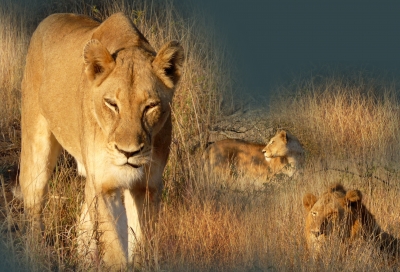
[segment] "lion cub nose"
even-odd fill
[[[118,151],[124,155],[129,159],[129,158],[137,155],[141,153],[144,147],[144,143],[140,144],[139,148],[135,149],[137,150],[130,151],[124,150],[120,148],[116,145],[115,146],[115,147]]]

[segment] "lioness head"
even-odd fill
[[[167,42],[156,54],[147,41],[133,25],[123,15],[117,14],[112,16],[100,25],[86,45],[83,51],[85,75],[84,83],[87,87],[85,98],[85,102],[90,104],[88,112],[95,121],[100,129],[97,133],[102,133],[108,153],[108,159],[113,165],[118,166],[138,168],[150,161],[153,154],[155,136],[160,132],[170,115],[170,107],[175,87],[181,76],[184,57],[183,49],[177,41]],[[115,23],[121,25],[116,32]],[[109,27],[113,31],[106,31]]]
[[[283,130],[279,131],[278,131],[274,137],[272,137],[267,145],[262,151],[267,161],[272,158],[278,157],[282,157],[286,156],[289,152],[290,150],[288,144],[289,140],[289,136],[287,132]]]
[[[304,196],[303,200],[303,204],[307,212],[305,226],[305,234],[308,248],[315,253],[319,252],[328,238],[338,238],[342,240],[350,237],[354,228],[356,218],[352,215],[361,204],[362,196],[361,192],[357,190],[345,191],[342,185],[337,184],[332,186],[319,199],[314,195],[309,193]]]

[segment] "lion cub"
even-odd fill
[[[280,130],[271,139],[267,145],[246,142],[241,140],[229,139],[219,141],[212,144],[206,149],[203,155],[204,168],[207,173],[211,173],[225,177],[229,176],[237,178],[245,176],[253,180],[257,180],[266,181],[278,173],[283,173],[291,177],[302,165],[304,161],[304,150],[296,137],[284,130]]]

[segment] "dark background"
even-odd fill
[[[189,8],[189,15],[193,12],[203,19],[210,21],[210,25],[216,33],[217,41],[225,46],[232,59],[237,75],[236,79],[241,91],[268,99],[271,93],[275,90],[277,85],[285,84],[299,77],[307,78],[332,71],[366,71],[378,76],[384,75],[388,78],[400,79],[400,0],[387,1],[383,0],[346,1],[308,0],[148,0],[148,3],[173,1],[176,6],[182,10]],[[103,2],[101,0],[93,0],[93,5]],[[42,0],[33,0],[39,7]],[[21,0],[23,8],[28,0]],[[20,0],[12,0],[14,4]]]
[[[277,84],[285,83],[299,76],[308,77],[330,69],[337,71],[367,71],[376,74],[383,74],[393,78],[399,77],[400,55],[400,1],[294,1],[228,0],[205,0],[197,2],[200,14],[203,13],[213,21],[218,36],[231,53],[236,64],[240,82],[244,85],[243,91],[250,92],[267,98]]]

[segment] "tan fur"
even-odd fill
[[[299,142],[294,136],[284,131],[279,131],[270,141],[267,146],[261,144],[251,143],[239,140],[228,139],[216,142],[209,146],[203,154],[203,161],[205,165],[206,172],[217,174],[224,177],[231,176],[245,176],[254,179],[259,179],[265,182],[273,176],[281,172],[291,177],[304,161],[304,151]]]
[[[264,145],[245,142],[240,140],[226,139],[214,143],[207,148],[203,155],[203,162],[205,163],[206,171],[220,174],[222,176],[237,176],[245,173],[247,176],[256,177],[264,176],[268,172],[269,165],[261,152]]]
[[[276,174],[281,172],[291,177],[300,169],[303,167],[304,161],[304,150],[302,146],[296,137],[288,132],[284,130],[279,130],[274,137],[272,137],[267,145],[262,151],[264,154],[266,160],[271,164],[272,174]]]
[[[175,87],[181,75],[183,60],[183,49],[176,40],[165,44],[157,54],[143,36],[125,15],[118,13],[111,16],[101,24],[85,16],[69,14],[54,14],[45,19],[33,34],[29,48],[22,87],[22,143],[20,180],[26,213],[31,217],[33,229],[43,229],[41,214],[47,190],[47,184],[62,148],[66,150],[76,159],[79,173],[86,176],[85,199],[82,209],[80,231],[81,248],[85,244],[92,250],[100,253],[105,265],[117,269],[122,268],[132,261],[135,241],[141,234],[146,203],[150,203],[150,210],[156,210],[163,185],[161,176],[169,154],[171,138],[171,126],[170,107]],[[97,237],[99,241],[92,241],[89,237]]]
[[[383,251],[398,256],[400,250],[399,241],[391,235],[381,230],[374,217],[362,203],[362,193],[358,190],[354,190],[346,191],[341,184],[335,184],[330,187],[327,192],[323,193],[319,198],[312,194],[306,194],[303,199],[303,204],[307,212],[305,226],[305,234],[308,249],[313,257],[317,256],[322,253],[322,248],[328,239],[337,238],[346,245],[359,238],[372,242],[376,246]]]

